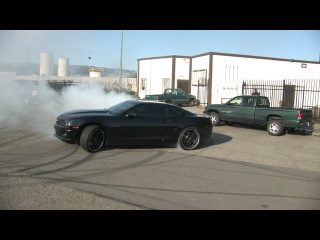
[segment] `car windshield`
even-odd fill
[[[120,103],[119,103],[107,109],[110,112],[116,114],[120,114],[126,111],[137,104],[133,103],[135,102],[129,101],[125,101]]]

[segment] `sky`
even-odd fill
[[[143,58],[149,58],[175,55],[180,56],[192,56],[210,52],[224,53],[299,60],[306,61],[320,61],[320,30],[0,30],[0,64],[7,63],[40,63],[40,52],[52,52],[54,60],[54,64],[58,64],[58,58],[69,58],[69,65],[86,65],[110,68],[121,68],[127,70],[137,70],[137,60]]]

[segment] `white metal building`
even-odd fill
[[[320,62],[264,57],[234,54],[230,54],[209,52],[191,57],[181,56],[169,56],[138,59],[138,63],[137,76],[139,93],[144,86],[145,88],[145,94],[155,94],[162,93],[166,87],[176,88],[177,87],[197,96],[199,102],[205,104],[220,103],[241,93],[242,82],[249,79],[266,80],[301,79],[320,79]]]
[[[102,73],[102,69],[97,67],[91,66],[89,68],[89,76],[92,77],[101,77]]]

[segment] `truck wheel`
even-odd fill
[[[213,126],[217,126],[220,125],[221,119],[220,120],[220,115],[218,113],[214,112],[210,112],[210,115],[209,113],[211,120]]]
[[[98,152],[103,146],[106,141],[106,137],[104,132],[102,128],[96,125],[92,125],[85,128],[82,133],[80,139],[80,146],[86,151],[91,153],[96,152]]]
[[[269,120],[268,124],[267,125],[267,130],[269,134],[270,135],[275,136],[279,136],[283,134],[284,127],[283,126],[281,121],[277,120]]]
[[[182,149],[187,150],[192,150],[196,148],[197,148],[200,143],[201,139],[199,131],[196,128],[192,127],[188,127],[184,129],[183,129],[179,136],[178,143],[178,144]]]
[[[190,99],[188,103],[189,108],[190,107],[193,107],[195,104],[195,100],[194,99]]]

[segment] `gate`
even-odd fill
[[[260,95],[269,97],[271,107],[292,108],[312,109],[313,113],[313,120],[316,122],[320,122],[320,79],[288,79],[284,80],[244,80],[242,84],[242,95],[249,95],[253,93],[256,88]]]
[[[193,71],[192,82],[192,86],[197,86],[197,106],[202,105],[206,105],[207,103],[208,87],[207,74],[207,70],[205,69],[201,69],[203,70],[195,70]]]

